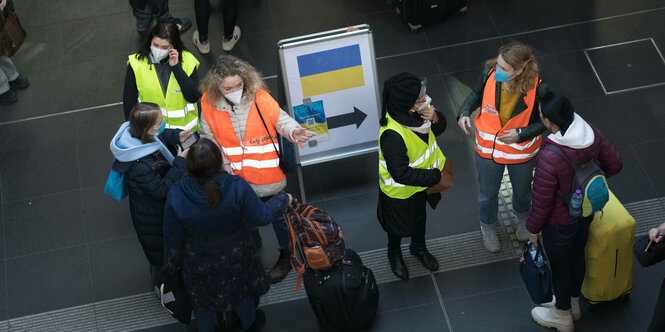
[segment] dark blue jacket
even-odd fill
[[[258,197],[245,180],[238,176],[222,172],[213,179],[219,183],[223,195],[221,201],[215,208],[210,207],[198,181],[191,177],[185,177],[173,186],[167,197],[164,218],[164,230],[165,260],[167,269],[181,268],[185,285],[194,311],[231,311],[240,300],[247,297],[256,298],[268,292],[269,286],[261,260],[248,230],[258,226],[264,226],[277,219],[279,215],[285,212],[288,204],[288,196],[282,191],[265,203]]]

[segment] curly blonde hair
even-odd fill
[[[236,75],[240,76],[243,81],[243,93],[249,100],[253,100],[257,91],[265,86],[260,73],[251,65],[247,62],[230,55],[223,55],[217,59],[200,84],[200,90],[206,94],[207,103],[214,103],[224,96],[219,87],[224,78]]]
[[[518,76],[514,78],[513,87],[515,90],[521,93],[525,93],[533,87],[535,77],[539,76],[539,66],[529,46],[519,42],[511,42],[511,43],[501,46],[498,53],[503,59],[507,63],[516,70],[522,69],[523,70]],[[497,63],[497,58],[492,58],[485,63],[493,69]]]

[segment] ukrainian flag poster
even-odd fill
[[[297,61],[302,91],[303,98],[364,86],[365,82],[361,57],[360,48],[358,44],[297,56]]]

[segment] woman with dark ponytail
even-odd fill
[[[266,277],[262,263],[249,232],[254,227],[267,225],[284,212],[290,203],[292,196],[282,191],[264,203],[243,178],[222,171],[223,162],[219,148],[210,140],[203,138],[192,146],[186,159],[186,167],[189,175],[174,185],[167,196],[164,219],[164,239],[166,268],[171,269],[181,269],[186,289],[196,317],[197,332],[214,331],[213,320],[216,312],[235,311],[240,319],[243,329],[247,331],[260,331],[265,323],[265,314],[260,310],[255,309],[259,297],[267,292],[270,285]]]

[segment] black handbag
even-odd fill
[[[542,245],[539,240],[536,250],[535,261],[530,252],[532,250],[533,244],[529,242],[525,243],[519,260],[520,264],[520,274],[529,294],[530,297],[534,303],[539,304],[552,301],[552,285],[551,280],[552,276],[549,262],[542,248]]]
[[[160,298],[162,306],[177,320],[182,323],[187,325],[191,322],[192,309],[185,287],[181,269],[165,269],[161,275],[162,282],[160,288]]]
[[[271,140],[272,143],[275,150],[278,155],[280,168],[286,173],[290,173],[295,171],[295,150],[293,144],[278,134],[278,142],[280,149],[277,149],[275,143]],[[270,136],[270,132],[262,115],[257,103],[255,101],[255,106],[265,128]],[[279,152],[282,151],[282,153]]]
[[[645,235],[636,240],[633,247],[634,253],[638,261],[641,265],[645,267],[650,266],[661,261],[665,258],[665,240],[657,243],[651,241],[648,235]]]

